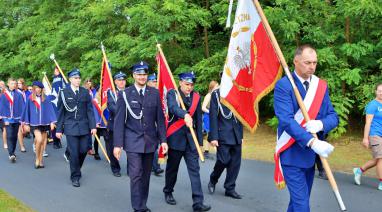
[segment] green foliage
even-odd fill
[[[91,77],[98,82],[101,66],[102,54],[100,50],[100,42],[104,43],[113,72],[122,71],[128,72],[130,66],[140,60],[146,60],[156,69],[155,58],[157,41],[160,43],[175,77],[182,71],[191,70],[197,74],[198,80],[196,88],[200,93],[206,94],[210,80],[219,80],[226,56],[231,30],[224,28],[229,1],[223,0],[94,0],[2,0],[0,4],[0,66],[0,79],[5,79],[10,76],[26,78],[28,82],[41,78],[41,74],[44,70],[49,76],[53,71],[54,66],[48,56],[54,52],[58,62],[65,72],[75,67],[80,68],[86,77]],[[308,1],[294,0],[269,0],[261,2],[267,17],[288,63],[292,67],[293,51],[298,44],[309,43],[316,47],[319,57],[319,64],[316,74],[328,82],[333,103],[341,119],[340,125],[332,135],[337,137],[346,131],[349,115],[362,116],[364,105],[374,97],[374,85],[378,82],[382,82],[382,5],[379,0],[312,0]],[[271,93],[260,102],[260,114],[265,117],[273,117],[273,99]],[[277,123],[277,119],[273,118],[265,122],[274,127]]]

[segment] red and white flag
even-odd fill
[[[107,109],[107,92],[110,90],[115,93],[115,87],[113,82],[113,78],[111,73],[110,68],[103,45],[102,46],[102,50],[103,56],[101,73],[100,88],[100,105],[99,110],[102,120],[102,121],[106,126],[109,115],[109,111]]]
[[[228,52],[221,81],[220,92],[223,104],[230,108],[243,124],[253,132],[254,132],[258,124],[258,102],[273,89],[276,82],[282,75],[282,68],[275,51],[263,25],[260,17],[253,2],[248,0],[239,0],[236,12],[235,19],[229,45]]]
[[[171,89],[175,89],[176,87],[171,70],[169,68],[165,57],[159,45],[158,46],[158,53],[156,57],[157,62],[158,66],[158,88],[162,105],[162,109],[165,117],[166,130],[167,129],[169,120],[167,102],[167,94]],[[164,155],[163,150],[162,146],[161,146],[158,151],[158,162],[162,165],[165,161],[165,153]]]
[[[173,77],[171,71],[172,70],[169,70],[167,62],[161,50],[159,50],[156,58],[158,66],[158,89],[159,91],[162,104],[162,108],[165,116],[166,122],[166,127],[167,129],[168,121],[168,114],[167,103],[167,99],[166,95],[171,89],[175,89],[176,85],[174,84]]]

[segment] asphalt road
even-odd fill
[[[0,148],[0,188],[6,191],[37,211],[44,212],[58,212],[63,211],[78,212],[107,212],[132,211],[130,202],[129,179],[126,173],[126,156],[121,157],[123,177],[117,178],[112,175],[108,164],[104,158],[100,161],[96,161],[90,155],[86,159],[82,171],[81,188],[73,188],[69,177],[69,164],[64,161],[63,155],[64,149],[55,150],[49,144],[47,150],[49,157],[45,159],[45,169],[34,170],[34,156],[30,139],[25,139],[28,153],[22,153],[17,149],[17,163],[11,164],[8,160],[7,150]],[[225,174],[222,175],[221,181],[217,185],[215,195],[208,194],[207,187],[209,176],[215,160],[207,160],[201,164],[201,175],[206,203],[212,206],[212,211],[246,211],[273,212],[286,211],[289,200],[289,195],[287,189],[280,191],[274,186],[273,177],[273,164],[251,160],[243,160],[237,184],[237,192],[245,196],[241,201],[225,197],[223,185]],[[348,211],[362,212],[367,211],[382,211],[382,192],[377,190],[377,179],[363,178],[361,187],[354,185],[352,176],[335,172],[336,180]],[[153,212],[182,211],[192,211],[191,187],[184,161],[183,161],[178,175],[178,179],[175,189],[174,195],[178,205],[172,206],[165,204],[162,190],[164,185],[164,176],[158,177],[152,175],[151,180],[148,206]],[[314,182],[311,198],[311,211],[321,211],[326,212],[339,211],[336,200],[327,181],[316,178]]]

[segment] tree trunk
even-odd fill
[[[208,58],[210,56],[209,51],[208,35],[208,30],[207,26],[204,26],[204,30],[203,28],[204,34],[204,41],[205,51],[204,49],[205,54],[205,58]],[[205,5],[207,10],[209,10],[209,0],[205,0]]]

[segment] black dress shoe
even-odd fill
[[[72,180],[72,185],[75,187],[80,187],[80,185],[79,180]]]
[[[100,156],[98,155],[100,154],[94,154],[94,159],[97,160],[101,160]]]
[[[225,196],[226,196],[236,199],[242,199],[242,196],[237,193],[236,191],[231,191],[233,192],[225,192]]]
[[[213,194],[215,191],[215,184],[211,183],[211,180],[208,184],[208,189],[210,194]]]
[[[121,173],[120,172],[116,172],[112,174],[116,177],[121,177]]]
[[[160,168],[156,170],[154,170],[154,175],[156,176],[160,176],[160,174],[164,172],[164,170]]]
[[[166,203],[172,205],[176,205],[176,201],[173,196],[172,193],[165,193],[165,199]]]
[[[200,204],[198,205],[194,207],[193,206],[193,211],[196,212],[200,212],[209,211],[211,208],[211,206],[203,204]]]

